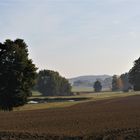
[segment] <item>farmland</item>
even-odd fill
[[[33,93],[33,97],[30,97],[29,100],[46,100],[46,102],[45,103],[33,104],[27,104],[21,107],[16,108],[14,109],[15,111],[32,110],[43,109],[56,108],[60,108],[72,106],[76,104],[83,103],[83,102],[96,101],[100,100],[116,98],[121,97],[131,96],[135,95],[139,95],[139,92],[132,92],[128,93],[118,92],[107,92],[95,93],[91,93],[87,92],[89,93],[83,92],[82,94],[82,92],[77,95],[77,94],[73,96],[56,96],[52,97],[39,96],[37,96],[41,94],[34,92]],[[73,101],[76,99],[78,101]]]
[[[98,96],[98,98],[94,98],[98,95],[92,95],[93,98],[87,101],[81,101],[75,104],[68,106],[56,108],[57,107],[47,109],[29,110],[24,111],[4,112],[0,112],[0,137],[7,139],[11,136],[12,140],[16,139],[27,140],[42,139],[40,140],[51,139],[83,139],[108,140],[113,139],[120,140],[127,139],[140,140],[140,113],[139,109],[140,105],[140,98],[139,94],[134,94],[134,96],[124,96],[124,94],[120,94],[117,98],[115,93],[110,99],[109,94],[105,94]],[[86,96],[91,97],[91,93]],[[84,94],[79,96],[85,96]]]

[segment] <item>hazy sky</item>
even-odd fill
[[[23,38],[29,47],[30,56],[39,69],[50,69],[55,70],[60,72],[60,74],[66,77],[72,77],[81,75],[114,74],[120,74],[129,70],[133,66],[133,61],[140,56],[140,0],[0,0],[0,42],[2,42],[6,39],[10,39]]]

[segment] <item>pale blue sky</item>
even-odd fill
[[[60,74],[66,77],[73,77],[81,75],[114,74],[120,74],[129,70],[133,66],[133,61],[140,56],[140,0],[0,0],[0,42],[2,42],[8,38],[10,39],[23,38],[29,47],[30,56],[39,69],[50,69],[55,70],[60,72]]]

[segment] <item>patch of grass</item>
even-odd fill
[[[69,99],[74,98],[88,98],[88,100],[85,100],[73,102],[68,101],[60,102],[47,103],[33,104],[27,104],[21,107],[16,108],[14,109],[15,111],[30,110],[46,109],[53,108],[58,108],[69,107],[76,104],[85,102],[94,101],[109,99],[117,98],[122,97],[124,97],[136,95],[140,95],[140,92],[131,92],[127,93],[119,92],[102,92],[98,93],[81,93],[80,95],[72,96],[51,97],[46,97],[51,99],[52,99],[56,98],[54,99],[60,98],[58,99],[65,98]],[[42,99],[47,98],[45,97],[38,97],[36,98]],[[32,97],[29,99],[33,99],[37,97]]]
[[[32,95],[33,97],[36,96],[43,96],[41,95],[43,94],[38,91],[32,91]]]
[[[91,87],[87,87],[77,86],[73,86],[72,88],[72,92],[93,92],[93,88]]]
[[[33,104],[27,104],[21,107],[15,108],[14,111],[18,111],[31,110],[45,109],[56,108],[62,108],[71,106],[76,104],[79,102],[56,102],[54,103],[47,103]]]

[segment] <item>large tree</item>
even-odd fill
[[[129,72],[129,80],[131,84],[132,84],[135,91],[140,91],[140,59],[139,57],[136,61],[135,59],[134,65],[130,71]]]
[[[95,92],[100,92],[102,90],[102,86],[100,81],[97,80],[94,84],[94,87],[93,85]]]
[[[21,39],[17,39],[13,41],[11,40],[7,40],[3,43],[0,43],[0,109],[5,110],[12,110],[14,106],[15,107],[23,105],[27,102],[27,97],[31,95],[31,91],[30,90],[34,84],[36,75],[36,68],[31,59],[28,58],[28,51],[26,43]]]
[[[42,93],[43,95],[48,96],[56,96],[67,95],[71,95],[71,86],[68,81],[68,80],[63,77],[59,75],[59,73],[54,71],[48,70],[41,70],[40,72],[39,70],[37,81],[36,89]]]

